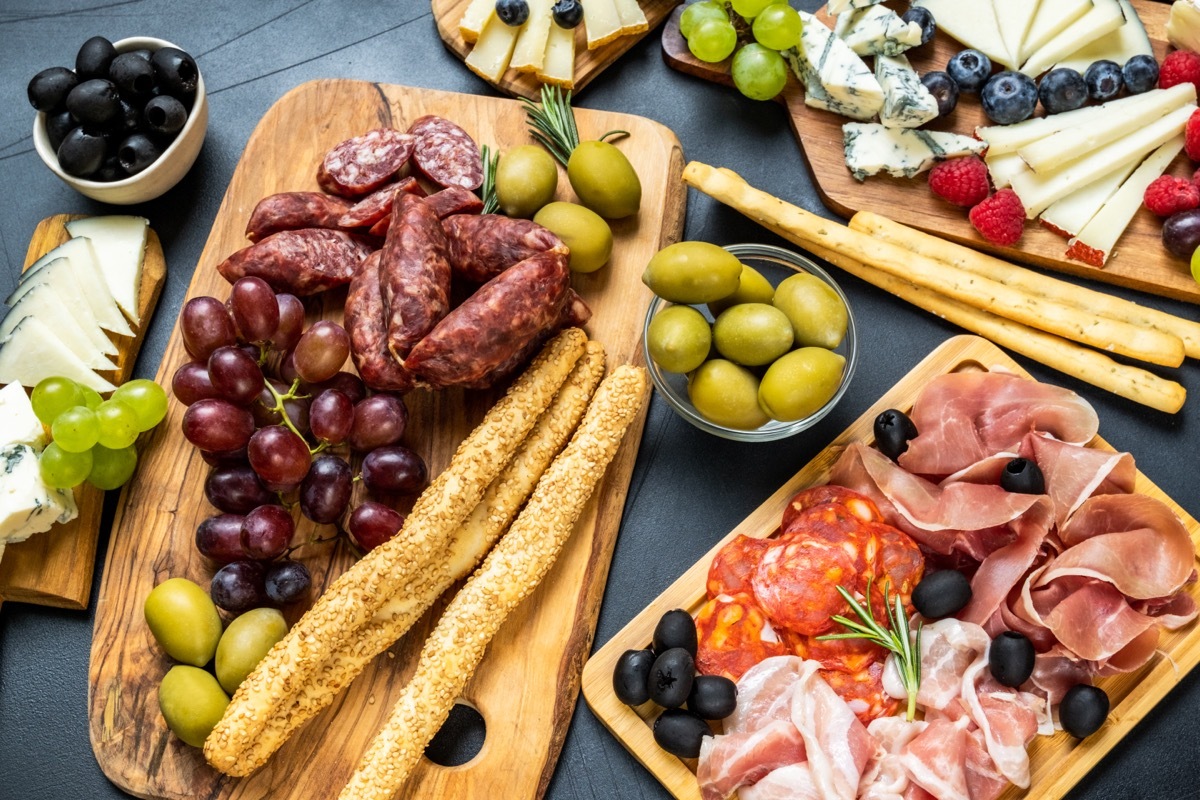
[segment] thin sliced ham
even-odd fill
[[[864,769],[875,749],[875,742],[850,708],[818,675],[822,665],[813,661],[803,661],[799,669],[799,677],[792,703],[792,721],[804,739],[813,783],[818,789],[818,796],[826,800],[854,800]]]
[[[740,788],[758,782],[776,769],[806,761],[806,753],[803,738],[789,719],[768,721],[756,730],[731,733],[717,737],[705,737],[702,743],[696,774],[703,800],[725,800]]]
[[[926,728],[927,723],[923,721],[908,721],[900,716],[876,718],[868,726],[868,731],[877,743],[877,748],[866,768],[859,785],[859,800],[904,800],[910,782],[901,756],[904,747]]]
[[[756,784],[742,788],[739,793],[740,800],[829,800],[821,791],[815,781],[809,764],[803,763],[783,767],[772,772]]]
[[[725,733],[750,732],[774,720],[791,720],[791,700],[799,674],[801,659],[791,656],[775,656],[762,661],[745,672],[737,682],[737,703],[734,711],[724,721]]]
[[[1048,493],[1054,505],[1057,523],[1061,526],[1090,496],[1106,494],[1128,494],[1133,492],[1137,468],[1131,454],[1097,449],[1059,441],[1042,435],[1030,434],[1025,438],[1020,451],[1021,456],[1031,459],[1037,464],[1044,476]]]
[[[902,753],[903,764],[911,780],[940,800],[971,800],[968,790],[965,766],[967,745],[967,729],[969,720],[965,718],[955,722],[945,719],[937,719],[928,723],[925,729],[904,747]]]

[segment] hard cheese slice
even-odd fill
[[[1167,33],[1170,44],[1177,48],[1200,52],[1200,4],[1195,0],[1178,0],[1172,4],[1167,26]]]
[[[1025,59],[1024,43],[1042,0],[993,0],[994,11],[1000,28],[1001,35],[1008,52],[1016,63],[1020,63]],[[1056,0],[1045,0],[1050,3]]]
[[[1031,55],[1021,68],[1022,73],[1035,77],[1052,68],[1056,63],[1122,27],[1125,20],[1124,13],[1118,0],[1093,0],[1093,8],[1077,21],[1062,31]]]
[[[648,22],[637,0],[615,0],[614,4],[616,8],[621,25],[621,35],[634,35],[642,33],[649,29]]]
[[[89,238],[70,239],[43,256],[23,274],[17,287],[4,302],[11,306],[32,286],[35,279],[55,261],[65,258],[69,263],[76,289],[88,302],[100,326],[110,332],[125,336],[132,336],[133,332],[110,291],[98,264],[94,248]]]
[[[126,315],[135,324],[140,324],[138,301],[141,285],[141,277],[148,232],[148,223],[146,218],[122,215],[114,216],[90,217],[71,221],[65,225],[73,238],[87,238],[91,240],[99,267],[108,285],[112,295]]]
[[[1129,0],[1119,0],[1124,14],[1125,23],[1116,30],[1077,51],[1054,66],[1058,68],[1071,68],[1083,73],[1089,66],[1097,61],[1105,60],[1112,61],[1122,66],[1131,58],[1138,55],[1153,55],[1153,48],[1145,28]]]
[[[39,286],[45,285],[53,289],[59,301],[68,308],[71,314],[94,348],[104,355],[117,355],[118,349],[105,334],[75,279],[69,259],[59,258],[47,263],[46,267],[23,284],[23,293],[32,291]]]
[[[1056,234],[1067,237],[1072,237],[1079,233],[1121,186],[1137,166],[1137,162],[1130,162],[1057,202],[1052,205],[1041,215],[1040,220],[1043,225]]]
[[[995,11],[990,0],[913,0],[912,6],[925,8],[932,13],[939,29],[966,46],[980,51],[995,63],[1013,69],[1017,69],[1017,61],[1009,52],[1001,34]]]
[[[938,104],[936,99],[924,85],[904,55],[892,56],[878,55],[875,59],[875,75],[885,93],[884,104],[879,113],[880,122],[886,127],[897,128],[916,128],[938,116]]]
[[[63,344],[91,369],[106,370],[116,370],[116,365],[93,345],[69,309],[58,296],[53,287],[40,282],[24,294],[0,324],[0,343],[8,342],[19,323],[27,317],[35,316],[44,323]]]
[[[1093,9],[1093,0],[1043,0],[1025,38],[1023,52],[1027,57],[1039,50],[1064,30]]]
[[[880,55],[897,56],[921,43],[922,31],[918,22],[906,22],[892,10],[882,6],[871,6],[862,10],[849,12],[839,17],[835,33],[840,38],[858,55]]]
[[[586,31],[587,45],[589,50],[597,48],[614,40],[622,35],[622,26],[619,13],[613,0],[581,0],[584,10],[584,24]]]
[[[519,72],[535,72],[543,66],[551,23],[551,10],[554,0],[528,0],[529,15],[518,36],[509,63],[509,67]]]
[[[33,411],[30,400],[23,387],[16,383],[11,383],[0,389],[0,445],[22,444],[39,451],[46,445],[45,430]]]
[[[30,316],[22,320],[15,328],[9,340],[0,347],[0,383],[17,383],[32,388],[42,379],[53,376],[67,377],[100,393],[115,391],[115,386],[95,373],[58,339],[46,324],[36,317]]]
[[[25,444],[11,444],[0,449],[0,544],[20,542],[34,534],[48,531],[55,523],[65,523],[75,518],[78,513],[72,492],[48,487],[41,478],[37,453]]]
[[[489,18],[494,13],[495,0],[471,0],[459,23],[459,33],[467,43],[473,43],[478,39]]]
[[[972,138],[951,133],[885,127],[876,123],[847,123],[843,128],[845,160],[854,178],[861,181],[870,176],[885,173],[894,177],[912,177],[930,168],[938,161],[961,156],[983,153],[986,143]]]
[[[537,74],[538,79],[545,83],[572,89],[574,83],[575,37],[573,29],[563,29],[556,24],[552,24],[547,43],[546,55],[542,68]]]
[[[831,0],[828,4],[828,13],[832,15],[839,15],[853,10],[866,8],[884,2],[884,0]]]
[[[1028,167],[1017,153],[1003,153],[995,156],[989,151],[984,159],[993,183],[996,189],[1003,189],[1010,185],[1013,177],[1018,174],[1029,171]]]
[[[874,117],[883,106],[884,94],[882,88],[866,64],[846,43],[835,37],[830,29],[814,16],[805,12],[799,12],[802,22],[801,46],[791,65],[806,86],[805,103],[809,106],[826,109],[855,119],[864,120]]]
[[[520,29],[506,25],[494,13],[485,24],[476,44],[464,61],[468,68],[476,74],[493,83],[499,81],[508,67]]]

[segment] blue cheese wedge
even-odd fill
[[[21,385],[12,382],[0,390],[0,445],[6,446],[16,444],[21,444],[39,451],[46,445],[45,430],[33,411],[30,399]]]
[[[807,105],[832,111],[854,119],[867,120],[875,116],[882,107],[884,98],[882,87],[862,59],[844,42],[836,37],[831,30],[813,15],[801,11],[802,31],[799,51],[792,61],[792,66],[806,87],[805,101]]]
[[[11,444],[0,449],[0,544],[20,542],[35,534],[47,531],[55,524],[67,523],[79,514],[72,494],[67,491],[48,487],[41,478],[37,453],[26,444]]]
[[[870,176],[881,174],[909,178],[928,170],[938,161],[958,157],[981,154],[987,147],[986,143],[969,137],[951,133],[886,127],[876,123],[849,123],[843,126],[844,147],[847,166],[855,179],[861,181]]]
[[[936,99],[924,85],[906,57],[902,55],[894,56],[877,55],[875,59],[875,75],[885,94],[884,104],[879,113],[880,123],[889,128],[916,128],[938,116],[938,104]]]
[[[854,10],[867,8],[878,4],[884,2],[884,0],[829,0],[827,12],[832,15],[841,15]]]
[[[871,6],[861,10],[847,13],[838,18],[835,33],[859,56],[873,55],[897,56],[921,43],[922,29],[917,22],[906,22],[892,10],[884,6]]]

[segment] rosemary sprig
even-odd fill
[[[878,645],[896,655],[901,679],[907,695],[907,720],[913,721],[916,709],[916,699],[920,682],[920,643],[921,629],[919,625],[915,637],[911,636],[907,617],[899,594],[890,599],[888,589],[884,587],[884,600],[888,630],[883,627],[874,619],[869,600],[872,580],[868,578],[867,589],[867,605],[860,604],[843,586],[836,586],[837,590],[858,617],[858,621],[839,615],[832,616],[832,620],[847,628],[851,632],[818,636],[817,640],[863,639]]]
[[[571,106],[572,93],[568,90],[564,96],[559,87],[542,85],[540,106],[527,98],[520,98],[527,110],[527,122],[532,138],[548,150],[565,168],[572,153],[578,146],[580,142],[573,110]],[[612,130],[599,137],[599,141],[605,141],[610,137],[630,136],[629,132],[621,130]]]
[[[482,214],[491,214],[496,212],[499,206],[495,185],[495,178],[500,154],[498,150],[493,150],[486,145],[482,145],[481,150],[483,165],[483,180],[481,190],[481,198],[483,202]]]

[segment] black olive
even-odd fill
[[[135,133],[122,140],[118,147],[117,154],[122,168],[130,175],[135,175],[150,166],[160,156],[162,151],[158,144],[142,133]]]
[[[636,706],[646,702],[649,698],[648,680],[655,658],[650,648],[641,650],[628,650],[618,659],[613,676],[614,693],[624,703],[631,706]]]
[[[737,687],[733,681],[723,676],[713,675],[696,675],[687,700],[687,708],[702,719],[723,719],[733,713],[736,707]]]
[[[197,86],[199,72],[195,62],[189,54],[177,48],[171,47],[163,47],[154,52],[150,60],[158,78],[159,85],[163,91],[181,100],[194,96]]]
[[[149,63],[152,56],[152,51],[148,49],[137,49],[139,50],[128,51],[128,55],[134,55]]]
[[[77,124],[66,110],[60,112],[47,115],[45,119],[45,126],[47,135],[51,148],[57,151],[66,136]]]
[[[695,665],[693,657],[684,648],[672,648],[660,653],[655,660],[650,673],[648,685],[650,699],[666,708],[677,708],[684,705],[691,690],[695,675]]]
[[[154,68],[147,59],[135,52],[119,54],[110,65],[109,78],[117,87],[122,96],[129,99],[143,102],[152,96],[156,85],[156,76]]]
[[[96,36],[87,40],[78,51],[76,58],[76,72],[81,80],[93,78],[103,78],[107,76],[110,65],[117,55],[115,48],[109,40],[101,36]]]
[[[55,112],[65,107],[66,97],[78,83],[78,78],[74,72],[64,67],[53,67],[41,71],[32,78],[27,88],[27,95],[30,103],[35,109],[49,113]]]
[[[69,132],[63,140],[57,151],[60,167],[68,174],[76,177],[87,178],[101,168],[106,152],[106,142],[103,136],[89,132],[81,127],[76,127]]]
[[[1026,682],[1032,674],[1035,661],[1035,651],[1032,643],[1027,637],[1017,631],[1005,631],[995,638],[991,643],[988,653],[989,668],[992,675],[1002,685],[1015,688]]]
[[[1059,719],[1064,729],[1074,737],[1082,739],[1095,732],[1101,727],[1108,715],[1110,708],[1110,702],[1106,693],[1100,688],[1080,683],[1068,690],[1059,707]]]
[[[93,176],[93,180],[105,182],[110,182],[124,179],[127,175],[121,165],[119,159],[116,155],[110,155],[105,158],[101,167]]]
[[[161,135],[172,137],[182,129],[187,120],[187,112],[182,103],[175,98],[167,95],[161,95],[150,100],[146,105],[144,112],[144,117],[148,128],[152,131]]]
[[[653,637],[653,648],[655,653],[661,654],[672,648],[681,648],[687,651],[694,659],[696,655],[698,646],[697,632],[694,620],[687,612],[681,609],[676,609],[666,612],[660,619],[656,626]]]
[[[911,598],[914,606],[927,619],[939,619],[950,616],[960,611],[970,602],[972,595],[970,583],[963,574],[955,570],[947,569],[925,575],[913,590]]]
[[[90,79],[79,84],[67,95],[66,108],[80,124],[103,128],[118,119],[121,112],[119,95],[115,86],[112,82],[102,79]]]
[[[874,422],[874,433],[878,449],[892,461],[896,461],[908,448],[909,441],[917,436],[918,432],[913,422],[906,414],[896,409],[888,409],[878,415]]]
[[[110,124],[111,129],[120,134],[127,134],[132,133],[138,130],[141,124],[142,116],[137,106],[128,102],[123,98],[119,101],[120,109],[120,113],[116,119]]]
[[[667,709],[654,722],[653,733],[656,743],[664,750],[681,758],[698,758],[704,736],[710,736],[714,734],[706,722],[693,714],[679,709]]]
[[[529,7],[526,0],[497,0],[495,7],[496,16],[506,25],[512,27],[523,25],[529,16]]]
[[[580,0],[557,0],[552,9],[552,15],[555,22],[559,27],[566,29],[572,29],[578,26],[583,19],[584,12]]]
[[[1042,472],[1036,463],[1031,460],[1023,458],[1015,458],[1008,462],[1003,471],[1000,478],[1000,484],[1003,489],[1011,493],[1034,494],[1045,494],[1045,480]]]

